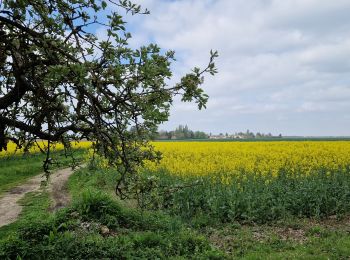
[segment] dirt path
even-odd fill
[[[48,187],[53,203],[52,201],[52,205],[50,208],[51,211],[54,211],[60,208],[64,207],[68,205],[71,199],[66,182],[67,184],[68,179],[74,171],[70,168],[66,168],[56,172],[56,173],[51,176],[51,180]]]
[[[41,187],[41,183],[45,181],[45,177],[41,174],[30,179],[25,183],[14,188],[13,188],[1,196],[0,201],[0,227],[11,223],[17,220],[18,217],[22,210],[22,206],[18,204],[18,201],[24,197],[26,193],[30,192],[39,191]],[[67,191],[66,183],[69,177],[74,171],[70,168],[66,168],[57,171],[51,174],[48,186],[43,188],[47,188],[51,195],[53,202],[50,210],[53,211],[59,208],[66,206],[70,201],[70,197]]]

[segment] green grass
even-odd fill
[[[184,259],[224,259],[225,255],[210,244],[207,238],[200,234],[196,230],[190,229],[183,225],[180,219],[163,213],[154,211],[142,212],[136,209],[124,207],[112,194],[114,176],[108,172],[102,173],[96,172],[92,173],[86,170],[80,170],[71,178],[69,187],[73,196],[73,202],[70,206],[54,214],[50,214],[44,209],[48,207],[47,194],[28,196],[24,211],[19,221],[6,227],[0,228],[0,258],[15,259],[19,256],[23,259],[55,259],[68,258],[81,259],[98,258],[131,259],[137,258],[146,259],[167,259],[171,258]],[[108,234],[103,233],[102,229],[108,229]],[[101,188],[107,190],[107,192],[101,192]]]
[[[0,194],[7,190],[20,184],[24,182],[29,178],[33,176],[38,174],[43,171],[42,164],[43,166],[43,156],[33,156],[27,157],[18,157],[10,159],[0,159]]]
[[[202,229],[203,234],[209,237],[210,241],[231,257],[237,259],[347,259],[350,254],[350,230],[345,221],[342,222],[334,221],[332,225],[326,222],[317,222],[306,219],[295,219],[292,223],[285,221],[271,225],[235,225],[229,224],[213,227],[206,227]]]
[[[47,212],[51,202],[49,196],[47,192],[31,192],[26,194],[24,198],[20,200],[19,204],[23,206],[23,209],[17,221],[6,226],[0,227],[0,240],[13,235],[20,227],[27,225],[27,223],[34,223],[42,219],[46,219],[50,217],[50,212]]]
[[[46,157],[40,153],[25,155],[19,155],[11,157],[1,158],[0,156],[0,195],[14,187],[19,185],[23,183],[30,178],[43,172],[43,162]],[[52,169],[60,167],[64,167],[70,165],[71,159],[63,156],[61,152],[57,152],[52,155],[60,160],[58,165],[53,165]],[[84,151],[76,151],[77,158],[81,157]]]
[[[123,207],[107,194],[90,190],[83,190],[80,197],[75,200],[71,206],[50,216],[31,219],[27,217],[21,223],[16,225],[16,232],[8,233],[0,242],[0,258],[14,259],[18,257],[25,259],[60,259],[64,258],[85,259],[95,258],[132,259],[136,258],[147,259],[167,259],[173,257],[179,257],[183,259],[223,259],[225,255],[213,247],[205,237],[192,230],[184,229],[178,220],[159,212],[150,212],[142,214],[136,210]],[[107,233],[102,231],[107,229]]]

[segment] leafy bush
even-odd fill
[[[81,199],[76,200],[72,207],[67,211],[71,213],[74,212],[78,213],[82,221],[94,220],[113,229],[120,228],[142,231],[143,230],[162,230],[175,231],[180,229],[181,224],[179,219],[172,217],[170,217],[160,212],[140,212],[135,209],[131,209],[123,207],[119,204],[107,194],[99,191],[88,190],[82,193]]]
[[[170,257],[217,259],[222,259],[225,255],[213,248],[205,238],[191,231],[182,229],[179,220],[160,213],[144,213],[122,207],[108,195],[100,192],[88,191],[82,194],[81,199],[76,201],[70,208],[63,209],[48,219],[24,224],[20,226],[16,234],[0,241],[0,259],[15,259],[19,257],[23,259],[56,259],[67,258],[76,259],[99,258],[128,259],[140,258],[145,259],[166,259]],[[108,228],[106,233],[100,231],[105,224]]]

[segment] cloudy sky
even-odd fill
[[[318,136],[341,135],[350,136],[350,0],[177,0],[137,0],[151,11],[151,15],[128,17],[128,28],[133,34],[131,45],[135,47],[153,42],[157,42],[161,48],[176,50],[177,61],[174,65],[175,80],[195,66],[206,66],[211,49],[218,50],[220,56],[217,60],[218,74],[214,77],[207,76],[203,89],[211,96],[206,110],[198,111],[194,104],[174,102],[169,122],[163,125],[161,129],[172,129],[181,124],[186,124],[192,129],[215,133],[226,132],[231,133],[248,129],[252,131],[288,135],[313,135]]]

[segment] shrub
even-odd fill
[[[105,193],[92,191],[87,191],[69,208],[63,209],[48,219],[29,223],[24,223],[18,229],[16,234],[0,241],[0,259],[60,259],[64,258],[77,259],[101,258],[124,259],[132,259],[136,258],[147,259],[167,259],[173,257],[212,259],[222,259],[225,255],[212,247],[206,239],[192,231],[182,229],[179,220],[160,213],[141,212],[123,207]],[[102,234],[100,227],[107,224],[110,229],[108,234]],[[82,224],[87,224],[96,228],[87,228]]]

